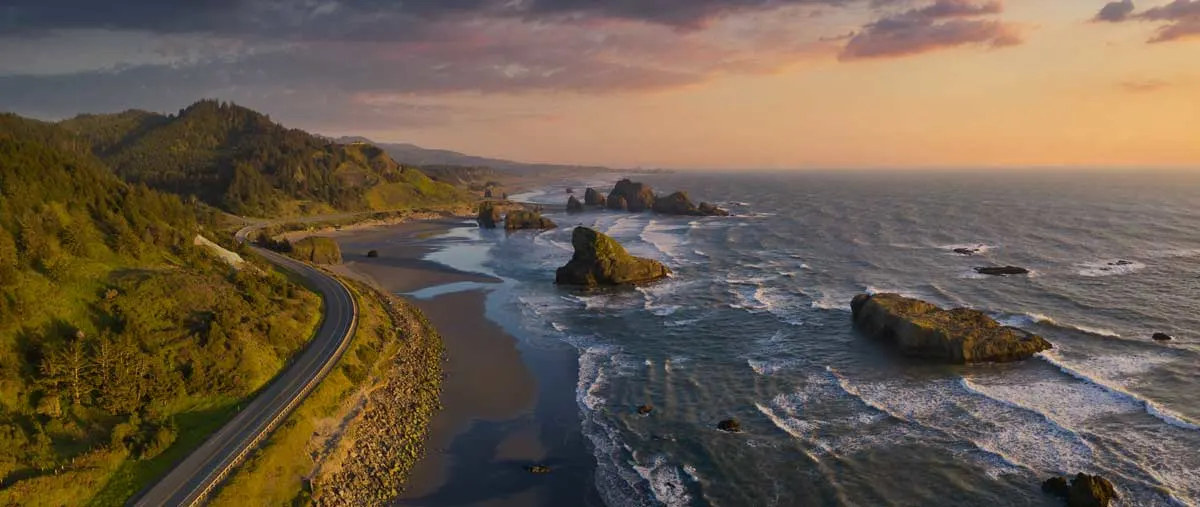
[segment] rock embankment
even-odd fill
[[[1005,362],[1022,360],[1053,346],[1041,337],[1017,328],[1003,326],[981,311],[964,308],[945,310],[927,302],[894,294],[862,294],[854,298],[851,304],[855,325],[870,336],[893,343],[906,355],[942,360],[954,363]]]
[[[376,296],[385,305],[394,329],[375,330],[393,335],[385,345],[383,360],[389,362],[381,376],[365,387],[365,400],[311,478],[312,502],[315,506],[387,505],[399,495],[412,469],[424,454],[424,441],[431,419],[439,408],[440,385],[442,374],[443,351],[441,338],[419,310],[396,297],[376,292]]]
[[[513,230],[534,229],[538,230],[551,229],[557,227],[555,223],[549,219],[542,216],[539,211],[523,210],[512,210],[507,213],[504,222],[506,230]]]
[[[617,242],[608,236],[586,227],[576,227],[572,234],[574,254],[570,262],[556,271],[556,283],[562,285],[593,286],[633,285],[654,281],[669,276],[672,272],[660,262],[632,256]]]

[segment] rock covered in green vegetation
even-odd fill
[[[298,259],[316,264],[336,265],[342,263],[342,257],[338,243],[334,239],[323,237],[311,236],[300,240],[292,244],[291,251],[291,255]]]
[[[494,229],[501,220],[500,210],[496,206],[489,202],[480,204],[477,221],[481,228],[490,229]]]
[[[596,189],[588,187],[585,192],[584,201],[585,205],[600,206],[604,206],[607,200],[604,194],[600,193]]]
[[[584,204],[580,201],[573,195],[568,198],[566,209],[567,213],[579,213],[585,211]]]
[[[618,242],[607,236],[587,227],[576,227],[572,234],[574,254],[570,262],[556,271],[556,283],[564,285],[594,286],[605,285],[631,285],[649,282],[669,276],[672,272],[659,261],[631,256]]]
[[[855,324],[870,336],[895,343],[905,355],[945,360],[954,363],[1003,362],[1025,359],[1038,352],[1052,348],[1051,344],[1041,337],[1017,328],[1003,326],[981,311],[964,308],[945,310],[927,302],[894,294],[862,294],[854,298],[851,304]]]
[[[631,212],[640,212],[653,208],[656,197],[651,187],[641,182],[634,182],[629,179],[623,179],[618,181],[614,188],[609,194],[607,199],[610,209],[621,209],[616,206],[615,201],[619,198],[623,198],[626,205],[625,209]]]
[[[1108,507],[1112,501],[1118,498],[1115,488],[1109,480],[1099,476],[1079,472],[1069,484],[1065,477],[1053,477],[1045,481],[1042,485],[1042,490],[1049,494],[1065,499],[1069,507]]]
[[[505,230],[537,229],[540,230],[555,228],[557,226],[554,222],[547,218],[543,217],[539,211],[525,210],[511,210],[506,214],[505,221]]]
[[[677,191],[665,197],[660,196],[655,199],[653,207],[653,211],[663,214],[690,216],[728,216],[728,212],[708,203],[703,203],[698,207],[691,201],[687,193],[682,191]]]

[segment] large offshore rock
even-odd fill
[[[851,304],[855,325],[872,337],[895,343],[905,355],[937,359],[955,363],[1006,362],[1025,359],[1041,351],[1051,349],[1052,345],[1041,337],[1017,328],[1003,326],[981,311],[964,308],[945,310],[927,302],[894,294],[862,294],[854,298]]]
[[[698,207],[691,201],[687,193],[682,191],[678,191],[665,197],[660,196],[656,197],[652,209],[657,213],[673,215],[696,216],[727,216],[728,212],[707,203],[703,203]]]
[[[574,254],[570,262],[556,271],[556,283],[566,285],[594,286],[609,285],[631,285],[649,282],[669,276],[671,271],[659,261],[631,256],[618,242],[607,236],[587,227],[575,227],[572,236]]]
[[[634,182],[628,179],[623,179],[618,182],[607,198],[608,206],[613,209],[621,209],[616,207],[616,202],[617,198],[624,198],[627,210],[633,212],[641,212],[653,207],[655,200],[655,195],[651,187],[645,184],[638,182]]]
[[[556,224],[549,219],[542,216],[540,212],[536,211],[522,210],[510,210],[505,217],[505,229],[510,230],[533,229],[548,229],[555,228]]]

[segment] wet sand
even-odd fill
[[[398,505],[430,507],[453,506],[603,506],[594,488],[594,461],[581,435],[575,393],[578,372],[577,353],[567,345],[535,348],[527,347],[487,316],[488,284],[501,281],[489,275],[459,271],[423,258],[443,241],[432,238],[462,223],[456,220],[434,220],[336,234],[346,262],[336,270],[367,281],[393,293],[411,293],[431,287],[464,282],[483,284],[468,290],[448,293],[415,301],[442,335],[447,352],[442,398],[443,410],[434,418],[426,444],[426,457],[417,465],[403,495],[397,501]],[[536,475],[526,469],[533,465],[550,466],[550,473]],[[367,250],[378,250],[379,258],[366,258]]]

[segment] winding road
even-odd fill
[[[299,275],[321,294],[323,301],[323,318],[318,330],[303,352],[293,358],[290,366],[276,378],[233,418],[178,464],[157,483],[128,503],[137,507],[181,506],[189,507],[203,503],[216,486],[263,440],[284,420],[332,368],[347,346],[357,324],[357,306],[350,292],[341,282],[310,266],[267,250],[252,248],[256,252],[274,264]],[[252,225],[238,232],[238,240],[243,242]]]

